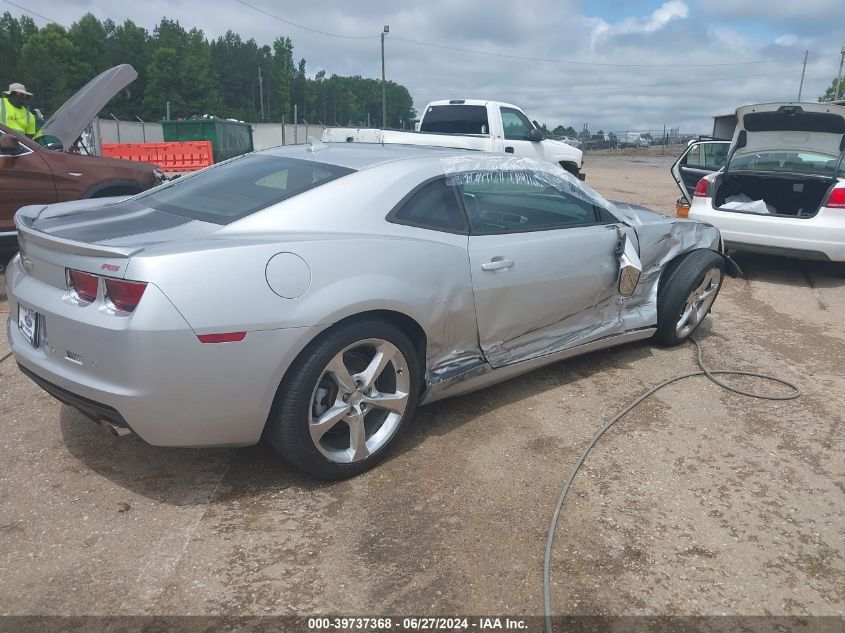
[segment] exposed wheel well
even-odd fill
[[[341,320],[331,326],[329,330],[353,321],[375,319],[386,321],[401,329],[410,339],[413,344],[419,358],[421,375],[425,375],[427,339],[424,329],[414,319],[402,313],[391,310],[373,310],[354,315]]]
[[[576,176],[579,174],[580,170],[577,164],[573,162],[564,161],[560,161],[560,166],[569,172]]]

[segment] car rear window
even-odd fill
[[[730,169],[734,171],[741,170],[768,171],[827,176],[833,176],[838,162],[837,157],[807,152],[782,151],[754,152],[756,153],[735,157],[731,162]],[[839,164],[837,172],[838,177],[845,177],[845,165]]]
[[[207,169],[135,198],[143,204],[164,212],[193,219],[224,225],[230,223],[316,187],[353,172],[351,169],[317,162],[260,154],[250,154],[232,160],[217,167]]]
[[[489,127],[486,106],[470,105],[444,105],[442,106],[430,106],[426,111],[421,122],[420,131],[425,132],[462,134],[489,134]]]

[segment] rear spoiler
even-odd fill
[[[118,258],[128,258],[144,249],[142,247],[122,247],[93,244],[59,238],[37,230],[32,227],[32,223],[36,218],[18,212],[14,217],[19,238],[55,250],[81,256]]]

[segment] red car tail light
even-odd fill
[[[98,291],[99,276],[71,269],[67,269],[67,280],[68,286],[76,295],[80,300],[91,303],[96,299]]]
[[[823,206],[831,208],[845,209],[845,187],[836,187],[831,190]]]
[[[143,295],[147,285],[145,282],[137,282],[111,278],[105,278],[105,295],[117,311],[130,312],[134,311]]]
[[[709,193],[709,181],[705,178],[701,178],[697,184],[693,194],[694,197],[708,197]]]

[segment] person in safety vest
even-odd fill
[[[0,98],[0,124],[22,133],[31,138],[36,134],[36,121],[35,117],[26,105],[32,94],[28,92],[22,83],[12,83],[4,93],[4,97]]]

